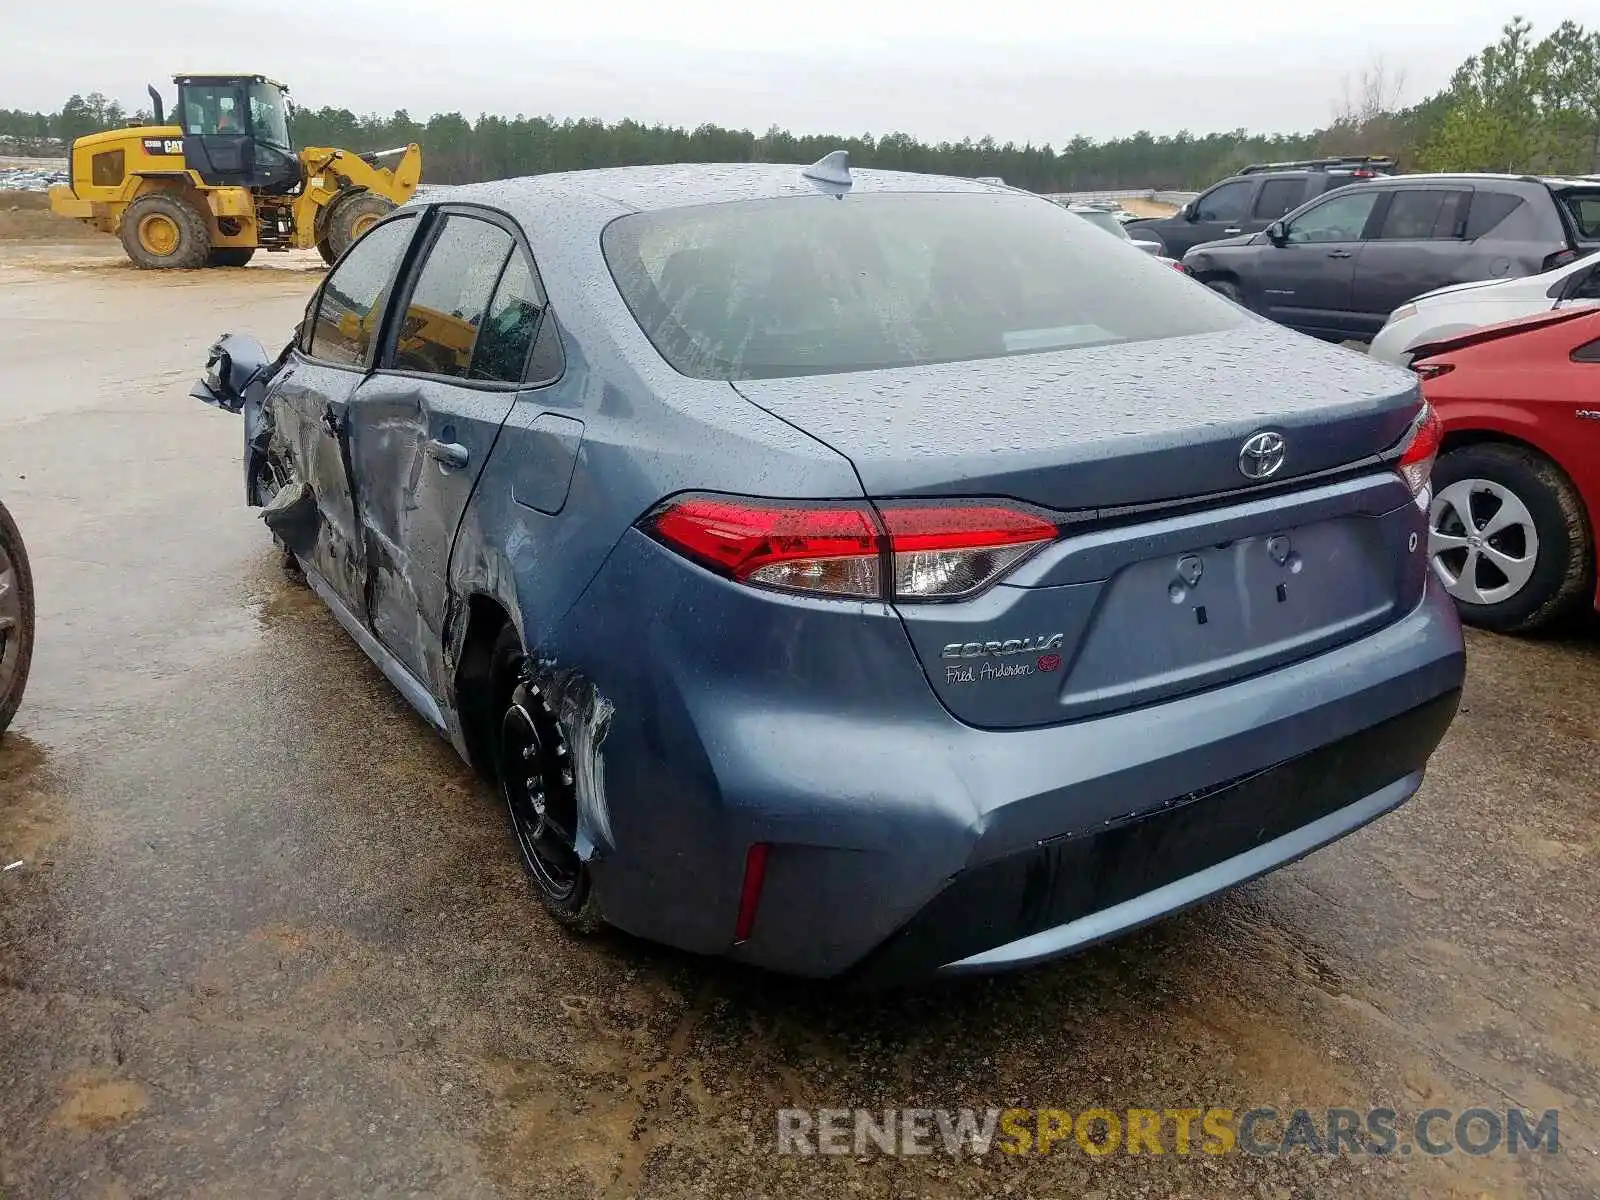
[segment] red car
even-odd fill
[[[1468,623],[1503,631],[1528,631],[1544,626],[1586,606],[1600,607],[1596,583],[1596,522],[1600,515],[1600,310],[1562,310],[1476,330],[1420,347],[1412,367],[1421,375],[1423,392],[1442,420],[1446,435],[1432,477],[1429,553],[1433,565]]]

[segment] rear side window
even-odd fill
[[[514,252],[501,277],[480,334],[471,369],[471,378],[502,382],[522,382],[530,350],[538,333],[544,307],[543,297],[526,256],[520,250]],[[539,379],[552,377],[542,371],[528,378]]]
[[[1378,240],[1418,240],[1449,239],[1459,236],[1472,193],[1463,191],[1421,190],[1407,190],[1394,192],[1388,209],[1376,234]]]
[[[378,332],[387,295],[414,228],[414,219],[409,217],[387,221],[368,232],[347,253],[324,284],[306,348],[308,355],[336,365],[362,367],[369,361],[371,345]]]
[[[491,300],[514,244],[512,236],[500,227],[481,220],[453,214],[447,217],[416,280],[396,337],[392,366],[397,369],[464,378],[469,376],[480,331]]]
[[[1564,298],[1568,300],[1600,301],[1600,260],[1583,273],[1582,271],[1572,283]]]
[[[1562,202],[1570,215],[1579,238],[1586,241],[1600,241],[1600,189],[1595,192],[1567,193],[1562,196]]]
[[[1473,196],[1464,236],[1471,241],[1491,234],[1508,232],[1506,228],[1513,214],[1526,207],[1522,198],[1513,194],[1489,192],[1479,190]]]
[[[1251,319],[1232,305],[1147,256],[1132,255],[1075,215],[1038,198],[1007,194],[881,193],[843,196],[798,196],[633,213],[611,222],[602,235],[602,250],[624,300],[659,353],[681,373],[700,378],[763,378],[910,366],[1195,334],[1236,327]]]
[[[1263,183],[1252,210],[1253,217],[1258,220],[1275,221],[1282,217],[1298,205],[1305,193],[1305,182],[1297,178],[1280,179],[1268,179]]]
[[[1221,184],[1196,202],[1196,219],[1202,221],[1238,221],[1245,217],[1255,185],[1253,180],[1241,180]]]

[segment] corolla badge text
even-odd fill
[[[1032,653],[1040,653],[1059,649],[1064,644],[1064,632],[1029,638],[979,642],[951,643],[944,646],[941,657],[945,659],[972,659]]]

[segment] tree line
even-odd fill
[[[1530,23],[1518,16],[1505,26],[1498,40],[1461,64],[1446,88],[1416,104],[1403,104],[1404,78],[1379,60],[1348,81],[1327,127],[1304,134],[1259,134],[1240,129],[1225,133],[1154,135],[1147,131],[1099,142],[1079,135],[1059,146],[981,139],[929,144],[901,132],[878,136],[796,135],[774,127],[761,134],[709,124],[690,129],[634,121],[481,115],[474,121],[455,111],[416,121],[403,109],[383,117],[330,107],[296,110],[291,123],[296,143],[371,151],[417,142],[423,147],[426,182],[444,184],[580,168],[677,162],[813,161],[832,149],[847,148],[855,165],[969,176],[996,176],[1031,191],[1052,192],[1139,187],[1199,189],[1249,163],[1328,154],[1388,154],[1409,170],[1478,170],[1577,173],[1600,172],[1600,33],[1569,20],[1538,40]],[[22,147],[62,144],[86,133],[149,118],[99,94],[74,95],[54,114],[0,109],[0,143]]]

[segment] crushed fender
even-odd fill
[[[268,505],[261,510],[261,519],[292,553],[299,555],[309,555],[315,547],[320,520],[320,515],[315,495],[310,485],[303,481],[295,481],[282,488]]]
[[[543,691],[569,754],[576,798],[577,822],[575,848],[580,860],[587,862],[615,847],[605,798],[603,745],[615,707],[597,691],[594,685],[575,670],[556,667],[553,660],[536,661],[530,657],[524,664],[524,677]]]

